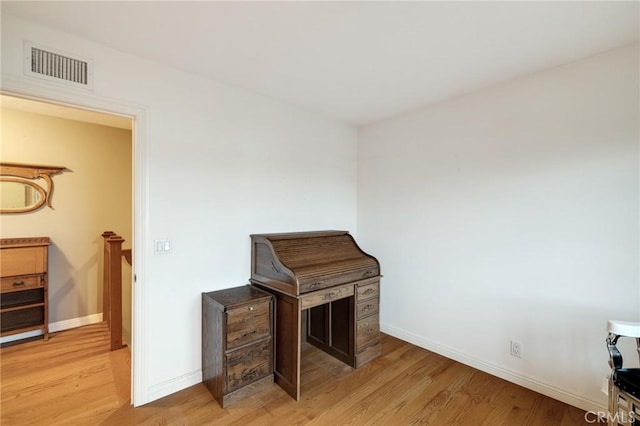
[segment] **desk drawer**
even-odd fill
[[[357,304],[356,309],[356,319],[360,319],[372,314],[376,313],[377,314],[379,310],[379,302],[377,298],[375,299],[366,300]]]
[[[301,299],[301,308],[306,309],[331,302],[337,300],[352,296],[354,295],[354,288],[353,284],[348,284],[348,285],[333,287],[315,292],[304,296]]]
[[[272,342],[270,339],[226,354],[226,392],[231,392],[266,376],[272,374],[271,355],[271,346]]]
[[[0,283],[1,292],[6,292],[19,291],[39,288],[43,287],[44,282],[41,275],[32,275],[30,276],[17,276],[1,278]]]
[[[271,335],[270,301],[247,305],[232,309],[227,312],[227,333],[226,337],[228,350],[233,349],[269,336]]]
[[[377,314],[357,321],[356,330],[356,352],[358,352],[370,345],[378,342],[379,338],[379,320]]]
[[[369,299],[373,298],[377,298],[379,295],[379,282],[375,282],[370,284],[362,285],[358,285],[357,290],[357,300],[358,302]]]

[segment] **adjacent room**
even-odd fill
[[[132,423],[206,424],[210,423],[375,424],[431,422],[437,424],[577,424],[606,419],[609,366],[607,320],[640,322],[640,3],[636,1],[517,2],[453,1],[395,2],[62,2],[2,1],[0,66],[3,180],[36,179],[48,184],[25,187],[42,195],[31,205],[0,213],[1,240],[47,247],[46,269],[37,271],[40,289],[24,296],[45,298],[31,330],[3,328],[1,355],[21,354],[2,366],[2,423],[19,424],[40,421],[115,424],[124,419]],[[67,374],[78,390],[87,385],[90,371],[96,374],[80,398],[52,418],[59,394],[34,383],[27,391],[46,409],[39,411],[17,400],[17,371],[38,363],[28,351],[46,353],[48,365],[63,361],[54,344],[77,345],[79,372]],[[114,315],[106,279],[105,230],[123,237],[122,296]],[[236,331],[231,311],[246,302],[253,318],[263,318],[268,327]],[[249,348],[217,335],[221,329],[245,339],[263,337],[259,351],[237,352]],[[633,338],[618,344],[630,366],[638,367]],[[3,280],[3,323],[14,317],[4,314],[16,284],[6,294]],[[109,334],[112,315],[118,318],[116,352]],[[230,378],[218,384],[218,361]],[[3,209],[11,193],[2,186]],[[231,385],[236,372],[243,386]]]

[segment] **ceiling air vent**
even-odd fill
[[[91,61],[77,57],[73,57],[44,47],[35,45],[30,42],[25,42],[25,73],[28,75],[77,87],[92,89],[92,65]]]

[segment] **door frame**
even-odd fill
[[[2,75],[0,94],[21,98],[110,114],[130,117],[133,121],[132,137],[133,199],[132,225],[133,232],[132,251],[135,261],[132,270],[132,320],[131,353],[132,362],[131,381],[131,403],[136,407],[151,401],[148,396],[147,374],[144,361],[147,357],[148,350],[145,337],[147,328],[145,304],[146,298],[145,280],[146,274],[146,244],[148,232],[147,212],[148,208],[147,189],[148,182],[147,165],[147,106],[140,104],[99,96],[87,91],[50,84]]]

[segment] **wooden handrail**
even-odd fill
[[[132,266],[132,250],[130,249],[123,249],[122,251],[122,255],[126,262],[131,266]]]
[[[102,234],[104,241],[104,259],[103,282],[103,319],[107,324],[110,330],[110,347],[112,351],[123,347],[122,334],[122,257],[131,265],[131,249],[122,249],[122,244],[125,240],[120,236],[111,231],[107,231]]]

